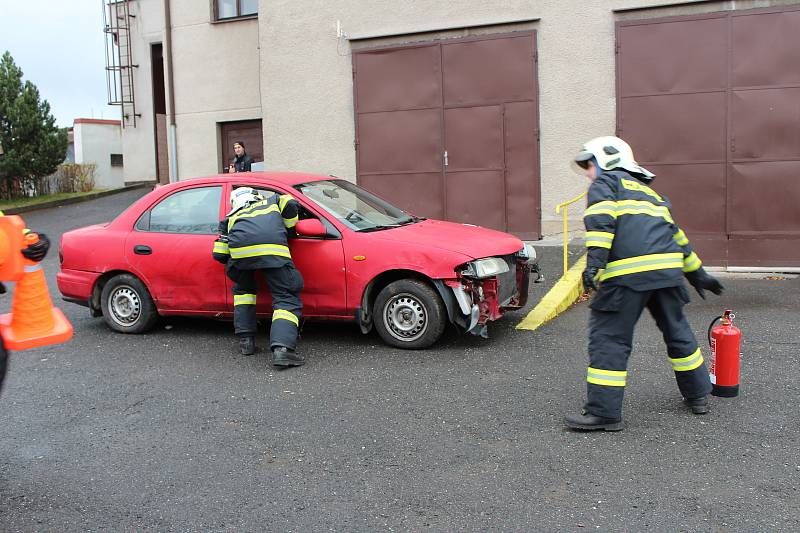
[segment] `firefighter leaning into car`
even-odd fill
[[[670,212],[671,203],[648,186],[656,176],[637,164],[629,144],[616,137],[599,137],[586,143],[574,160],[592,182],[589,188],[584,221],[586,229],[587,265],[583,275],[584,290],[597,290],[590,304],[589,341],[589,366],[587,372],[587,401],[580,414],[565,416],[566,425],[572,429],[617,431],[622,429],[622,403],[634,328],[644,308],[648,309],[662,333],[667,347],[667,353],[681,393],[693,414],[707,413],[707,397],[712,387],[707,369],[693,333],[683,313],[683,306],[690,300],[683,282],[684,275],[704,299],[704,289],[720,295],[724,287],[716,279],[706,273],[683,231],[675,223]]]
[[[300,296],[303,285],[302,276],[293,264],[288,245],[288,232],[298,221],[298,203],[289,195],[272,195],[266,198],[257,193],[251,187],[239,187],[230,193],[231,210],[220,223],[220,237],[214,242],[213,255],[215,259],[225,264],[228,277],[234,282],[234,321],[235,333],[240,339],[240,347],[242,355],[252,355],[255,351],[255,335],[257,331],[256,306],[257,285],[256,274],[261,273],[271,293],[273,313],[270,334],[270,348],[272,352],[272,364],[278,367],[299,366],[305,364],[305,357],[295,352],[302,307]]]
[[[39,237],[38,242],[29,245],[21,251],[22,255],[26,258],[37,263],[41,261],[46,255],[50,245],[49,239],[42,233],[37,233]],[[1,338],[0,341],[0,391],[2,391],[2,386],[7,369],[9,355]],[[6,293],[6,286],[0,281],[0,294]],[[28,233],[31,231],[25,228],[24,232]],[[1,210],[0,216],[4,216]]]

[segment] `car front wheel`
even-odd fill
[[[158,318],[157,311],[146,287],[141,280],[130,274],[120,274],[110,279],[103,288],[101,295],[101,305],[104,319],[110,328],[116,331],[124,333],[142,333],[152,328]]]
[[[429,347],[441,337],[446,325],[446,313],[442,300],[434,289],[420,280],[404,279],[390,283],[378,294],[373,307],[375,326],[379,334],[387,344],[406,349],[420,349]]]

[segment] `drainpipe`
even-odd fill
[[[165,36],[165,55],[167,59],[166,66],[166,79],[168,98],[168,132],[169,154],[169,176],[170,182],[174,182],[178,180],[177,148],[177,141],[175,115],[175,105],[173,75],[173,62],[171,32],[171,15],[170,0],[164,0]]]

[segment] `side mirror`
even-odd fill
[[[321,221],[315,218],[314,218],[299,220],[295,227],[296,233],[301,236],[312,237],[323,237],[327,235],[327,231]]]

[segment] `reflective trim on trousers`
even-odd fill
[[[242,294],[240,295],[234,295],[234,306],[241,305],[256,305],[257,301],[256,294]]]
[[[587,382],[599,385],[619,387],[624,387],[626,384],[626,379],[627,371],[616,371],[592,368],[593,367],[588,367],[587,372]]]
[[[704,361],[700,350],[698,347],[691,355],[680,358],[670,358],[670,361],[674,372],[689,371],[693,370],[702,365]]]
[[[273,311],[272,321],[281,320],[286,320],[293,323],[295,326],[299,326],[299,320],[297,316],[290,312],[282,309],[277,309]]]

